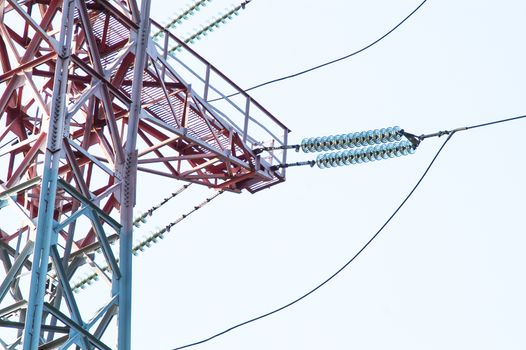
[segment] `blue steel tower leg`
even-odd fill
[[[56,234],[53,230],[53,215],[55,207],[59,162],[61,156],[66,110],[66,97],[68,78],[68,68],[70,61],[71,46],[74,21],[74,0],[66,0],[63,4],[60,36],[60,40],[56,48],[58,54],[54,80],[54,87],[47,138],[47,142],[39,206],[39,213],[36,232],[33,265],[31,276],[30,289],[23,343],[23,350],[33,350],[38,348],[42,321],[44,297],[50,250],[50,246]]]
[[[122,275],[118,284],[119,302],[118,323],[118,344],[119,350],[131,350],[131,302],[132,280],[132,269],[133,219],[133,207],[135,206],[137,165],[137,141],[138,127],[141,111],[141,94],[144,69],[146,62],[146,50],[148,45],[150,24],[149,18],[150,10],[150,0],[143,0],[141,4],[140,21],[139,29],[136,40],[136,50],[130,110],[129,114],[124,163],[121,172],[122,176],[121,199],[121,221],[122,227],[120,235],[120,266]]]

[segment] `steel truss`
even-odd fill
[[[213,66],[149,18],[150,0],[143,0],[140,6],[133,0],[112,1],[94,0],[0,0],[0,256],[5,272],[0,288],[0,349],[66,349],[72,347],[87,349],[130,349],[133,216],[138,176],[142,172],[235,192],[246,190],[255,192],[285,180],[285,171],[272,170],[286,161],[286,151],[278,154],[253,150],[265,146],[287,146],[288,129]],[[73,292],[70,281],[87,266],[94,269],[108,284],[107,298],[96,312],[87,313]],[[163,31],[162,45],[151,41],[151,33]],[[107,331],[116,323],[117,333]],[[119,244],[113,245],[115,234]]]

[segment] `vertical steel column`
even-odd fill
[[[65,0],[62,7],[62,16],[60,32],[60,40],[56,49],[58,54],[54,79],[54,88],[52,100],[50,118],[47,136],[47,144],[41,188],[35,244],[28,305],[23,342],[23,350],[34,350],[38,348],[41,329],[45,288],[51,244],[55,234],[53,230],[53,216],[55,207],[59,162],[61,154],[66,110],[66,100],[68,77],[74,19],[74,11],[73,0]]]
[[[248,127],[250,116],[250,103],[251,101],[249,96],[247,94],[246,98],[245,115],[243,130],[243,135],[242,137],[243,143],[246,143],[247,135],[248,131]]]
[[[121,209],[120,216],[122,227],[120,234],[120,267],[122,276],[119,280],[118,288],[119,298],[118,325],[118,350],[131,350],[131,302],[132,280],[132,269],[133,219],[133,208],[135,204],[136,192],[137,158],[137,151],[136,146],[141,106],[141,94],[144,70],[146,62],[146,52],[148,44],[150,23],[149,17],[150,11],[150,0],[142,0],[139,29],[137,33],[131,103],[128,119],[128,125],[125,149],[125,158],[122,166]]]

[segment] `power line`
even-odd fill
[[[248,324],[254,322],[272,315],[294,305],[312,294],[322,287],[343,271],[346,268],[373,242],[404,205],[418,187],[425,177],[443,149],[454,133],[451,133],[439,149],[418,181],[413,188],[397,208],[380,228],[362,247],[356,254],[334,273],[328,278],[306,293],[289,303],[262,315],[253,318],[244,322],[240,323],[214,335],[200,341],[199,341],[173,349],[174,350],[178,350],[191,347],[208,342],[235,329]]]
[[[424,179],[440,154],[446,145],[455,133],[493,125],[517,120],[526,118],[526,115],[520,116],[493,121],[439,132],[431,134],[424,134],[417,137],[421,140],[432,137],[440,137],[446,135],[448,136],[436,153],[422,175],[409,193],[401,203],[380,228],[362,247],[359,251],[334,273],[328,278],[306,293],[294,300],[282,306],[271,311],[238,324],[222,331],[202,340],[182,346],[178,347],[172,350],[179,350],[191,347],[205,343],[245,325],[252,323],[272,315],[290,307],[308,297],[326,284],[334,278],[350,265],[379,235],[396,215],[409,199]]]
[[[521,116],[513,117],[487,122],[485,123],[477,124],[465,127],[464,130],[468,130],[473,129],[494,125],[507,122],[518,120],[526,118],[526,114]]]
[[[306,293],[289,303],[262,315],[253,318],[244,322],[240,323],[214,335],[202,340],[173,349],[174,350],[178,350],[191,347],[205,343],[234,330],[240,327],[267,317],[290,307],[311,295],[330,281],[344,270],[373,242],[404,205],[418,187],[425,177],[441,152],[454,133],[451,133],[439,149],[426,169],[416,184],[402,202],[375,234],[368,240],[356,254],[334,273],[328,278]]]
[[[255,85],[244,90],[246,92],[271,84],[296,77],[327,66],[349,58],[358,54],[370,48],[378,43],[388,36],[397,29],[405,22],[423,6],[428,0],[424,0],[410,13],[406,17],[387,32],[372,42],[358,50],[346,55],[321,64],[312,67],[289,75],[274,79]],[[226,96],[210,100],[207,102],[212,102],[220,100],[224,98],[229,97],[236,96],[242,92],[237,92]]]
[[[439,131],[434,133],[428,134],[423,134],[419,136],[414,135],[406,132],[404,132],[405,136],[410,138],[413,137],[419,140],[418,142],[422,141],[428,138],[435,137],[440,137],[445,135],[449,135],[461,131],[465,131],[483,127],[492,126],[498,124],[514,121],[526,118],[526,115],[519,116],[501,119],[492,121],[458,128],[450,130]]]

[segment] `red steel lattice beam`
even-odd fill
[[[131,237],[130,214],[135,196],[137,175],[147,173],[233,192],[247,191],[256,192],[285,180],[284,170],[273,170],[272,166],[286,161],[286,154],[253,151],[266,143],[286,145],[289,130],[270,113],[211,64],[170,33],[165,32],[165,42],[161,47],[148,38],[148,33],[164,30],[156,21],[142,20],[136,0],[116,1],[90,0],[48,0],[30,1],[0,0],[0,256],[6,272],[0,287],[0,310],[9,310],[0,316],[0,338],[14,348],[32,348],[28,340],[32,331],[38,334],[31,341],[43,348],[54,347],[107,348],[100,340],[108,326],[118,317],[123,324],[128,321],[126,301],[131,298],[121,282],[132,272],[125,246],[121,244],[120,262],[109,243],[119,236],[121,243]],[[109,274],[101,273],[112,285],[107,302],[97,315],[81,315],[69,286],[69,280],[88,263],[97,268],[100,261],[87,249],[95,244],[102,249],[104,262],[112,268]],[[38,252],[40,266],[47,275],[34,282],[35,270],[33,245],[47,253]],[[29,290],[21,280],[22,270],[30,271],[33,277]],[[33,284],[46,288],[44,297],[35,299]],[[41,215],[44,211],[50,215],[45,229],[41,227]],[[129,349],[126,339],[119,336],[119,349]],[[53,187],[53,196],[47,197],[51,185],[41,186],[45,177]],[[182,48],[174,54],[166,51],[175,44]],[[37,300],[41,313],[27,301]],[[235,98],[224,98],[233,92],[239,94]],[[50,238],[49,242],[42,242],[43,235]]]

